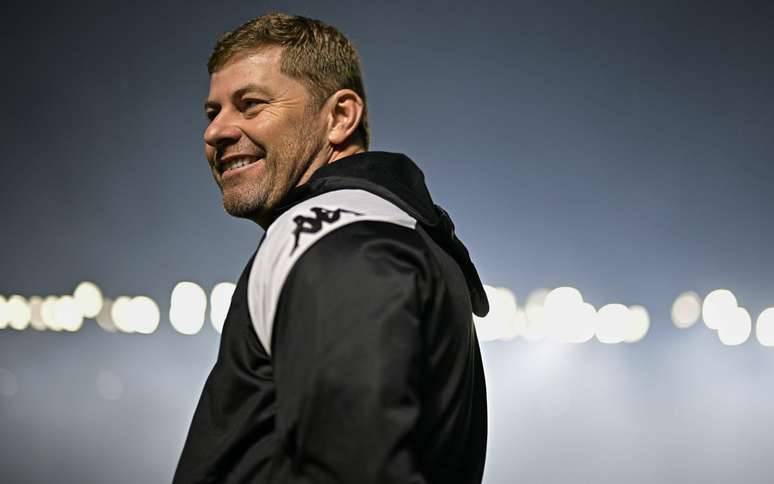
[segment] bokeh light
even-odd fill
[[[16,330],[24,330],[29,325],[31,317],[31,312],[28,301],[23,297],[19,295],[11,295],[8,299],[5,305],[8,319],[8,326]]]
[[[650,319],[648,311],[642,305],[633,305],[628,308],[629,312],[629,321],[625,336],[624,341],[628,343],[632,343],[637,342],[644,338],[648,331],[650,326]]]
[[[222,282],[215,285],[211,291],[210,300],[210,320],[213,327],[218,333],[221,333],[236,285],[230,282]]]
[[[58,298],[55,296],[47,296],[43,301],[41,305],[41,318],[47,329],[54,331],[61,331],[62,329],[56,318],[56,306]]]
[[[737,307],[728,320],[722,323],[718,329],[718,336],[721,342],[728,346],[735,346],[744,343],[750,336],[752,328],[752,323],[750,314],[745,308]]]
[[[120,332],[129,333],[133,332],[132,321],[131,298],[127,296],[119,296],[112,304],[110,315],[115,326]]]
[[[547,331],[544,319],[544,306],[547,295],[551,292],[546,288],[540,288],[531,292],[527,297],[525,305],[526,326],[522,332],[526,340],[536,342],[545,338]]]
[[[733,320],[736,318],[737,300],[731,291],[724,289],[718,289],[710,292],[705,298],[702,307],[702,313],[705,324],[709,329],[717,330],[721,326]]]
[[[503,287],[496,288],[497,296],[495,300],[498,307],[495,314],[499,314],[496,324],[498,331],[498,339],[504,341],[513,339],[523,331],[524,325],[524,321],[518,309],[516,296],[510,289]]]
[[[571,287],[559,287],[549,292],[544,299],[543,318],[547,337],[554,341],[569,343],[581,343],[589,340],[594,336],[596,315],[594,306],[584,302],[580,291]]]
[[[79,306],[73,296],[65,295],[58,298],[54,306],[54,319],[59,327],[67,331],[73,332],[78,330],[81,328],[83,321],[83,315]]]
[[[46,325],[43,321],[42,314],[42,309],[43,299],[39,296],[33,296],[29,299],[30,313],[31,311],[30,322],[30,327],[36,330],[41,331],[46,329]]]
[[[485,317],[481,318],[474,315],[474,321],[476,325],[476,330],[479,340],[484,341],[489,341],[511,339],[518,334],[519,326],[517,311],[517,305],[515,296],[510,290],[506,288],[484,285],[485,292],[490,303],[490,311]]]
[[[112,318],[112,314],[113,300],[104,297],[102,307],[99,313],[96,317],[96,321],[99,326],[105,331],[110,333],[114,333],[118,330],[115,325]]]
[[[702,302],[698,294],[692,291],[688,291],[681,294],[677,297],[672,306],[671,313],[671,317],[674,325],[679,328],[684,329],[691,327],[700,319],[701,315]]]
[[[756,323],[756,336],[760,344],[769,347],[774,347],[774,307],[770,307],[765,309],[764,309],[758,317]]]
[[[614,344],[623,342],[627,334],[627,328],[630,322],[630,317],[629,310],[625,305],[615,303],[613,304],[608,304],[600,308],[598,312],[596,337],[600,342],[608,344]]]
[[[101,291],[97,285],[91,282],[83,281],[76,288],[73,293],[74,298],[81,313],[85,318],[95,318],[99,313],[103,304],[103,296]]]
[[[584,300],[580,290],[573,287],[539,288],[529,294],[523,307],[518,306],[515,294],[509,288],[483,285],[490,303],[490,311],[485,318],[472,317],[480,341],[506,341],[521,336],[532,342],[548,339],[554,343],[586,343],[596,336],[598,341],[608,344],[638,342],[647,335],[651,324],[649,311],[641,305],[608,304],[599,309]],[[156,301],[147,296],[120,296],[114,300],[105,297],[95,283],[84,281],[79,283],[72,295],[39,297],[34,295],[28,300],[21,296],[0,297],[0,324],[17,329],[31,327],[38,330],[77,331],[82,327],[88,313],[100,327],[108,332],[151,334],[157,330],[161,321],[161,312]],[[703,302],[697,293],[690,291],[680,294],[672,304],[671,312],[673,323],[680,328],[691,327],[704,314],[707,326],[716,329],[723,344],[736,345],[748,340],[753,327],[748,312],[738,307],[736,296],[729,290],[719,289],[709,293]],[[175,285],[170,298],[169,318],[174,330],[182,334],[191,335],[200,332],[208,315],[215,331],[221,334],[236,286],[230,282],[221,282],[214,285],[208,299],[202,287],[195,283],[184,281]],[[761,344],[774,346],[774,323],[769,322],[771,312],[763,312],[756,327],[756,334]]]
[[[529,322],[535,322],[542,323],[546,296],[552,291],[546,288],[540,288],[533,291],[529,294],[525,303],[525,313]]]
[[[156,302],[148,296],[137,296],[132,298],[129,304],[130,319],[130,323],[133,331],[142,334],[151,334],[158,328],[160,320],[160,311]]]
[[[207,301],[207,297],[205,292],[199,285],[192,282],[183,281],[177,284],[172,291],[170,303],[170,311],[169,315],[171,324],[175,330],[182,334],[191,335],[198,333],[204,324]]]
[[[570,342],[575,343],[581,343],[589,341],[593,338],[596,333],[597,327],[597,320],[598,316],[596,308],[591,303],[584,302],[582,306],[579,309],[577,326],[571,336]]]
[[[524,334],[528,323],[526,316],[526,312],[522,309],[517,307],[516,313],[515,313],[508,326],[508,330],[504,336],[504,339],[508,340]]]

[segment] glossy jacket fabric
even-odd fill
[[[338,160],[317,170],[307,183],[290,191],[266,234],[288,221],[281,215],[302,205],[355,188],[377,196],[403,211],[417,223],[405,225],[377,220],[360,220],[338,226],[304,249],[283,280],[271,321],[273,331],[264,345],[252,324],[249,294],[263,287],[250,284],[254,258],[249,261],[237,285],[223,331],[218,359],[204,387],[175,476],[174,483],[401,483],[464,484],[481,482],[486,448],[486,399],[483,369],[471,314],[486,315],[488,305],[480,279],[446,212],[432,202],[420,170],[404,155],[368,152]],[[358,208],[347,205],[349,212],[358,213]]]

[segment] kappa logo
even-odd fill
[[[298,246],[300,237],[302,233],[312,234],[317,232],[322,229],[323,223],[333,223],[339,220],[342,213],[349,213],[360,217],[361,213],[339,208],[340,209],[330,210],[319,207],[314,207],[310,210],[314,213],[314,218],[301,215],[297,215],[293,220],[297,227],[293,231],[295,238],[295,243],[291,255]]]

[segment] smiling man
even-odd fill
[[[348,39],[330,25],[304,17],[270,14],[248,22],[219,39],[209,60],[210,91],[204,108],[209,122],[204,134],[206,156],[228,213],[257,222],[266,231],[239,279],[222,333],[218,357],[200,398],[174,478],[174,483],[444,483],[479,483],[482,477],[486,445],[486,398],[482,363],[471,314],[485,315],[489,308],[480,279],[447,213],[432,201],[419,168],[405,155],[370,151],[366,101],[357,54]]]

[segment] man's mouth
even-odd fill
[[[252,164],[259,160],[257,157],[251,156],[246,156],[244,157],[240,157],[234,158],[220,164],[219,167],[220,174],[223,175],[229,171],[238,169]]]

